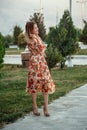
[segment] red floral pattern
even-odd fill
[[[54,92],[55,90],[55,85],[51,77],[49,69],[47,65],[47,63],[45,59],[45,55],[46,57],[45,52],[46,46],[45,46],[40,38],[40,37],[33,35],[32,34],[32,38],[30,41],[29,39],[28,46],[30,52],[29,61],[28,76],[28,78],[26,88],[26,92],[32,94],[30,93],[43,92],[48,92],[50,94]]]

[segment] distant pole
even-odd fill
[[[84,6],[87,1],[87,0],[83,0],[81,1],[77,1],[77,3],[81,3],[82,7],[82,21],[84,18]]]
[[[84,6],[85,2],[86,1],[82,0],[82,19],[84,19]]]
[[[71,56],[70,54],[68,57],[68,67],[73,67]],[[70,16],[72,16],[72,0],[69,0],[69,8]]]
[[[57,10],[56,17],[56,25],[58,25],[58,12]]]
[[[40,12],[39,13],[41,16],[43,13],[42,9],[43,11],[42,4],[42,0],[40,0],[40,8],[37,10],[34,11]]]
[[[76,1],[76,2],[81,4],[82,8],[82,29],[84,25],[83,21],[84,17],[84,6],[87,1],[87,0],[83,0],[79,1],[80,0]]]
[[[72,0],[70,0],[69,5],[70,3],[70,15],[72,15]]]
[[[40,0],[40,14],[42,14],[42,8],[43,10],[42,5],[42,0]]]

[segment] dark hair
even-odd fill
[[[25,28],[26,32],[30,38],[30,34],[33,30],[33,28],[36,23],[32,21],[33,22],[27,22]]]

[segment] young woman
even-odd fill
[[[44,114],[46,117],[50,116],[49,112],[48,111],[48,95],[53,93],[55,90],[55,85],[51,77],[49,69],[47,65],[47,63],[45,59],[46,56],[45,51],[46,47],[45,45],[39,36],[38,28],[36,23],[32,22],[27,22],[26,25],[26,36],[28,47],[30,52],[29,57],[29,61],[28,76],[26,88],[26,92],[30,94],[31,94],[32,98],[33,106],[33,114],[37,116],[40,116],[40,113],[38,112],[38,108],[36,100],[36,97],[38,92],[42,92],[44,99],[44,106],[43,108]]]

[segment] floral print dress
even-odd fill
[[[29,59],[28,77],[26,88],[26,92],[32,94],[30,93],[43,92],[49,92],[47,93],[52,94],[55,90],[55,85],[51,77],[49,69],[46,61],[45,58],[46,54],[45,56],[45,51],[46,47],[44,43],[43,45],[43,43],[39,36],[33,35],[32,35],[31,39],[29,39],[28,43],[28,47],[30,52]]]

